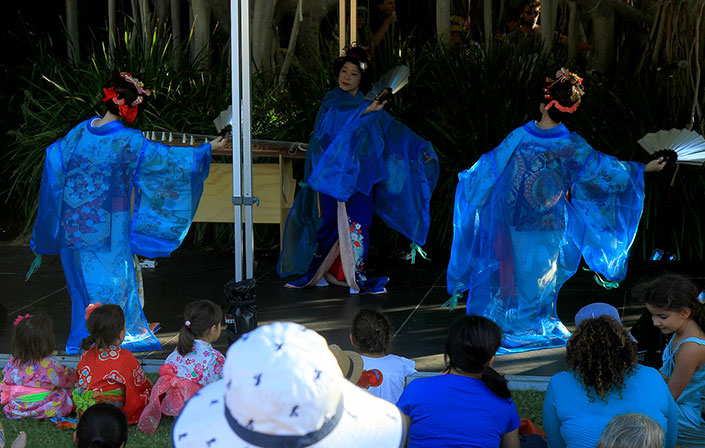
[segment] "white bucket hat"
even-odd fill
[[[244,448],[249,447],[327,447],[334,448],[357,447],[399,447],[405,445],[407,429],[403,417],[396,406],[372,395],[344,379],[335,357],[330,351],[324,338],[313,331],[294,323],[272,323],[258,328],[244,335],[228,349],[222,380],[205,387],[189,400],[172,429],[172,442],[174,447]]]

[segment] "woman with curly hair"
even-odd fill
[[[603,431],[613,416],[628,413],[639,413],[649,416],[663,428],[665,435],[665,448],[674,447],[677,438],[678,412],[676,405],[659,373],[655,369],[637,364],[636,355],[636,346],[627,332],[618,321],[611,317],[604,315],[583,320],[567,343],[567,361],[568,371],[560,372],[552,377],[545,395],[543,414],[543,421],[549,447],[565,447],[570,448],[595,447]]]

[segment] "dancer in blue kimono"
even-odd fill
[[[286,287],[299,288],[313,285],[324,286],[343,278],[351,293],[383,294],[388,277],[368,277],[366,269],[370,230],[373,214],[379,215],[387,225],[411,239],[413,249],[424,244],[430,223],[429,203],[439,172],[437,158],[432,145],[395,120],[383,108],[386,101],[364,97],[360,87],[367,70],[367,54],[360,46],[346,49],[346,54],[335,61],[333,69],[339,85],[325,95],[317,116],[314,133],[309,143],[306,158],[305,182],[287,219],[282,250],[277,268],[280,276],[303,275],[298,280],[287,283]],[[338,258],[344,276],[327,275]]]
[[[48,147],[41,184],[38,213],[29,247],[38,255],[34,268],[41,259],[40,254],[60,254],[72,302],[70,334],[65,348],[68,354],[78,353],[82,338],[89,336],[85,326],[85,309],[91,303],[116,304],[122,307],[126,320],[126,334],[122,346],[133,352],[160,349],[159,342],[150,329],[143,313],[141,303],[142,282],[136,254],[151,257],[165,257],[178,247],[186,235],[197,207],[209,169],[212,146],[215,150],[224,146],[223,138],[195,147],[175,147],[147,140],[140,131],[125,127],[121,121],[134,122],[151,92],[138,80],[127,73],[122,73],[105,85],[103,102],[108,110],[103,117],[96,116],[79,124],[64,137]]]
[[[499,324],[506,334],[499,352],[513,352],[564,345],[570,333],[556,315],[556,300],[559,289],[576,271],[582,256],[590,268],[611,282],[620,282],[625,277],[629,252],[642,214],[644,191],[644,172],[661,170],[666,163],[662,158],[643,164],[635,162],[624,162],[595,150],[580,136],[568,130],[564,124],[579,107],[583,94],[582,79],[562,68],[554,79],[547,79],[540,104],[541,120],[529,122],[513,131],[497,148],[481,157],[472,168],[460,173],[454,205],[454,234],[447,274],[447,287],[452,299],[445,303],[453,309],[460,295],[468,290],[467,313],[486,316]]]

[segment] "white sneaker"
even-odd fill
[[[315,284],[316,287],[324,287],[329,286],[329,284],[325,277],[320,278]]]
[[[360,290],[356,290],[352,288],[349,289],[349,294],[359,294],[360,292]]]

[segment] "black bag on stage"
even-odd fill
[[[228,345],[232,344],[241,336],[257,327],[257,308],[255,290],[255,278],[236,282],[232,279],[224,286],[223,305],[225,320],[227,326],[226,331]]]

